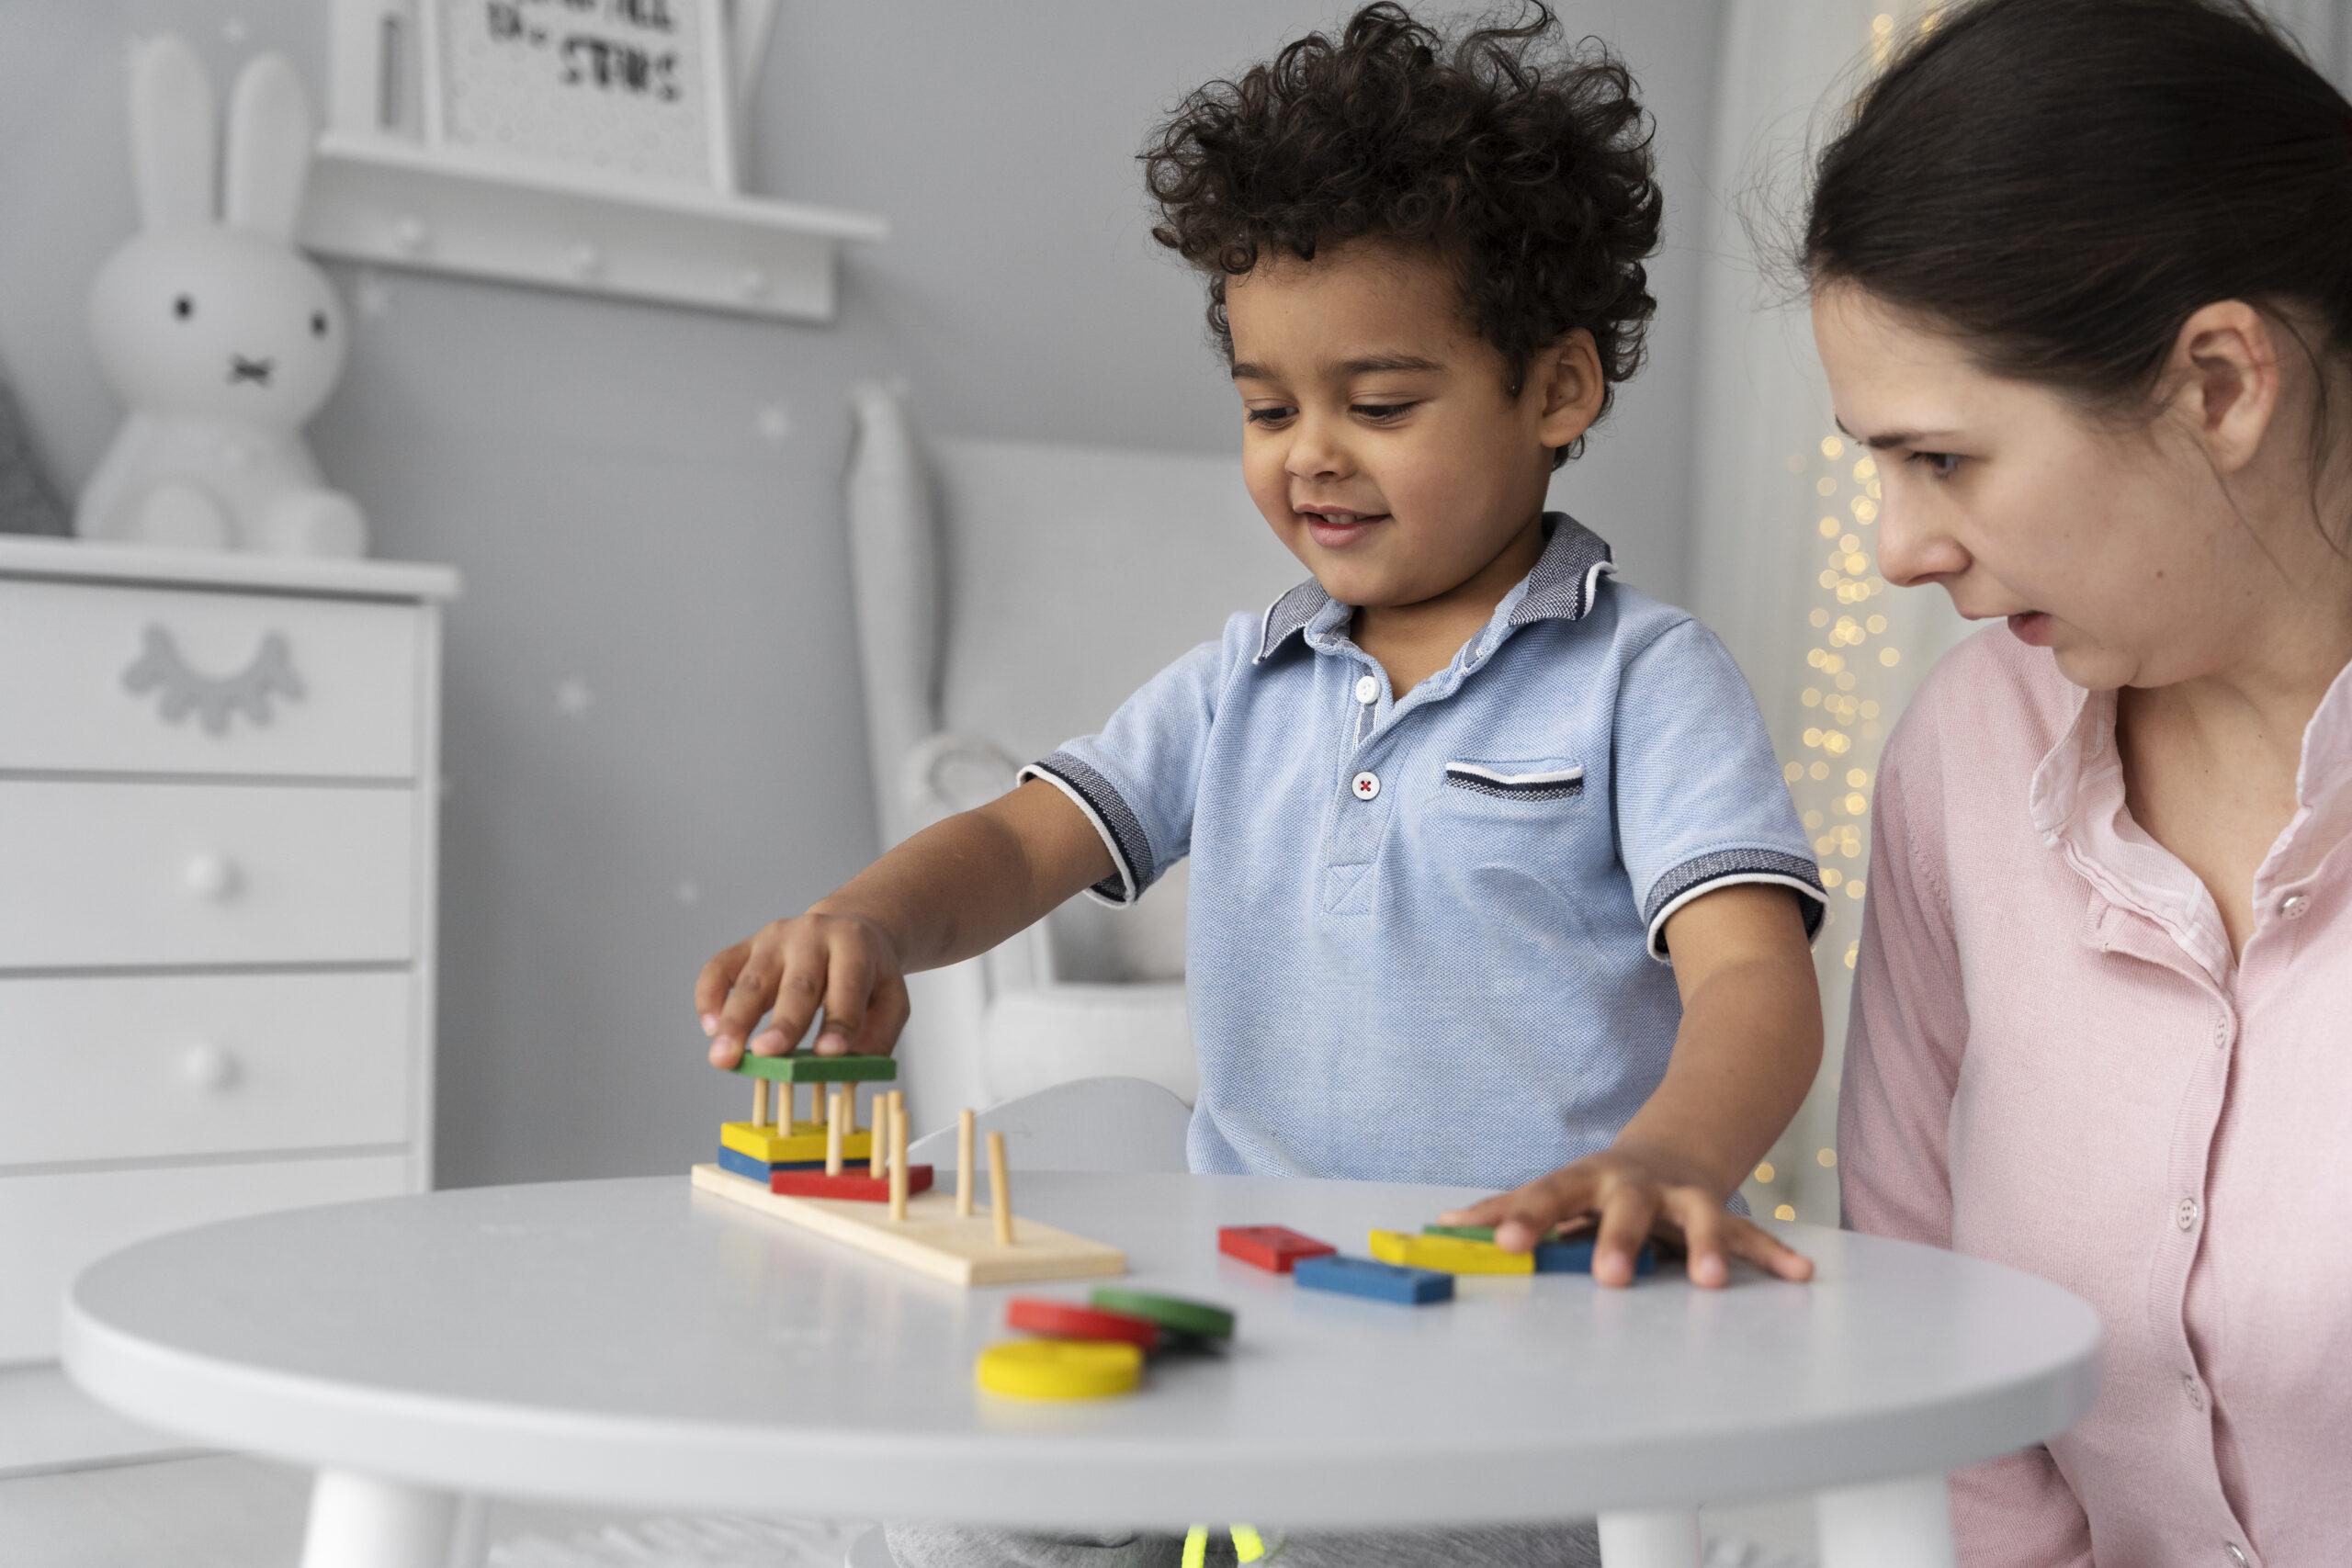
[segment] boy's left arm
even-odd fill
[[[1611,1147],[1511,1191],[1441,1218],[1447,1223],[1496,1225],[1498,1245],[1524,1251],[1566,1222],[1598,1219],[1592,1273],[1601,1285],[1631,1284],[1638,1248],[1653,1233],[1681,1241],[1692,1283],[1713,1288],[1727,1281],[1727,1253],[1795,1281],[1811,1278],[1813,1263],[1754,1224],[1722,1205],[1795,1114],[1815,1079],[1822,1054],[1822,1014],[1817,983],[1797,896],[1771,884],[1738,884],[1698,897],[1670,916],[1665,925],[1684,1012],[1664,1079]]]

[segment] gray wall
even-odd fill
[[[673,1169],[708,1146],[714,1117],[741,1111],[729,1082],[701,1068],[687,987],[710,951],[836,886],[877,849],[853,659],[838,481],[847,445],[844,390],[866,377],[899,377],[933,431],[1204,451],[1232,449],[1237,406],[1203,340],[1198,285],[1149,244],[1132,154],[1149,121],[1188,87],[1341,14],[1333,0],[1191,0],[1150,6],[1058,0],[989,6],[860,0],[785,6],[756,107],[752,189],[888,215],[894,239],[847,259],[841,319],[829,328],[780,325],[404,273],[331,269],[359,311],[347,378],[311,431],[322,466],[369,511],[380,556],[453,562],[467,580],[448,630],[440,1100],[442,1179],[450,1184]],[[221,82],[254,50],[289,52],[324,107],[325,6],[299,0],[8,0],[0,12],[0,352],[58,487],[70,494],[94,467],[119,416],[88,354],[81,319],[87,276],[132,223],[119,73],[128,39],[168,27],[194,39]],[[1617,542],[1632,578],[1669,598],[1681,595],[1691,456],[1694,195],[1706,145],[1720,0],[1569,0],[1569,25],[1611,39],[1630,59],[1657,116],[1671,207],[1654,361],[1555,495]]]

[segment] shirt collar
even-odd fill
[[[2048,847],[2065,854],[2107,901],[2137,909],[2166,927],[2219,982],[2234,962],[2228,938],[2202,883],[2175,856],[2129,820],[2122,766],[2116,741],[2117,693],[2074,690],[2071,720],[2034,772],[2029,797],[2032,821]],[[2297,781],[2297,809],[2256,874],[2252,894],[2258,908],[2310,876],[2336,846],[2352,835],[2352,665],[2337,675],[2305,728]]]
[[[1507,625],[1515,627],[1544,619],[1578,620],[1594,606],[1601,576],[1616,572],[1610,547],[1602,538],[1564,513],[1544,513],[1547,540],[1540,558],[1522,582],[1523,591],[1508,614]],[[1263,662],[1278,647],[1330,610],[1335,603],[1316,579],[1310,578],[1290,589],[1267,607],[1262,622],[1261,647],[1252,663]]]

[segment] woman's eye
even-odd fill
[[[1937,479],[1950,479],[1956,473],[1962,460],[1960,457],[1951,454],[1927,452],[1917,452],[1910,455],[1909,462],[1922,466]]]

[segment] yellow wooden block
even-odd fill
[[[1368,1246],[1373,1257],[1383,1262],[1461,1275],[1522,1275],[1535,1272],[1533,1255],[1507,1252],[1492,1243],[1463,1238],[1374,1229],[1369,1232]]]
[[[1132,1392],[1140,1382],[1144,1357],[1139,1347],[1126,1343],[1046,1338],[999,1342],[985,1348],[976,1361],[976,1380],[979,1387],[999,1394],[1038,1399],[1081,1399],[1105,1397]]]
[[[820,1123],[796,1122],[788,1134],[773,1125],[755,1126],[746,1121],[723,1123],[721,1140],[726,1148],[769,1164],[822,1161],[828,1157],[826,1131]],[[872,1133],[863,1129],[843,1138],[843,1159],[866,1160],[870,1156]]]
[[[851,1200],[805,1199],[774,1193],[764,1185],[705,1164],[691,1169],[695,1189],[732,1201],[768,1216],[962,1286],[1116,1276],[1126,1271],[1121,1250],[1021,1216],[1012,1215],[1013,1243],[1008,1246],[996,1242],[992,1215],[985,1210],[971,1215],[957,1215],[954,1197],[935,1190],[911,1197],[906,1221],[892,1221],[887,1205]]]

